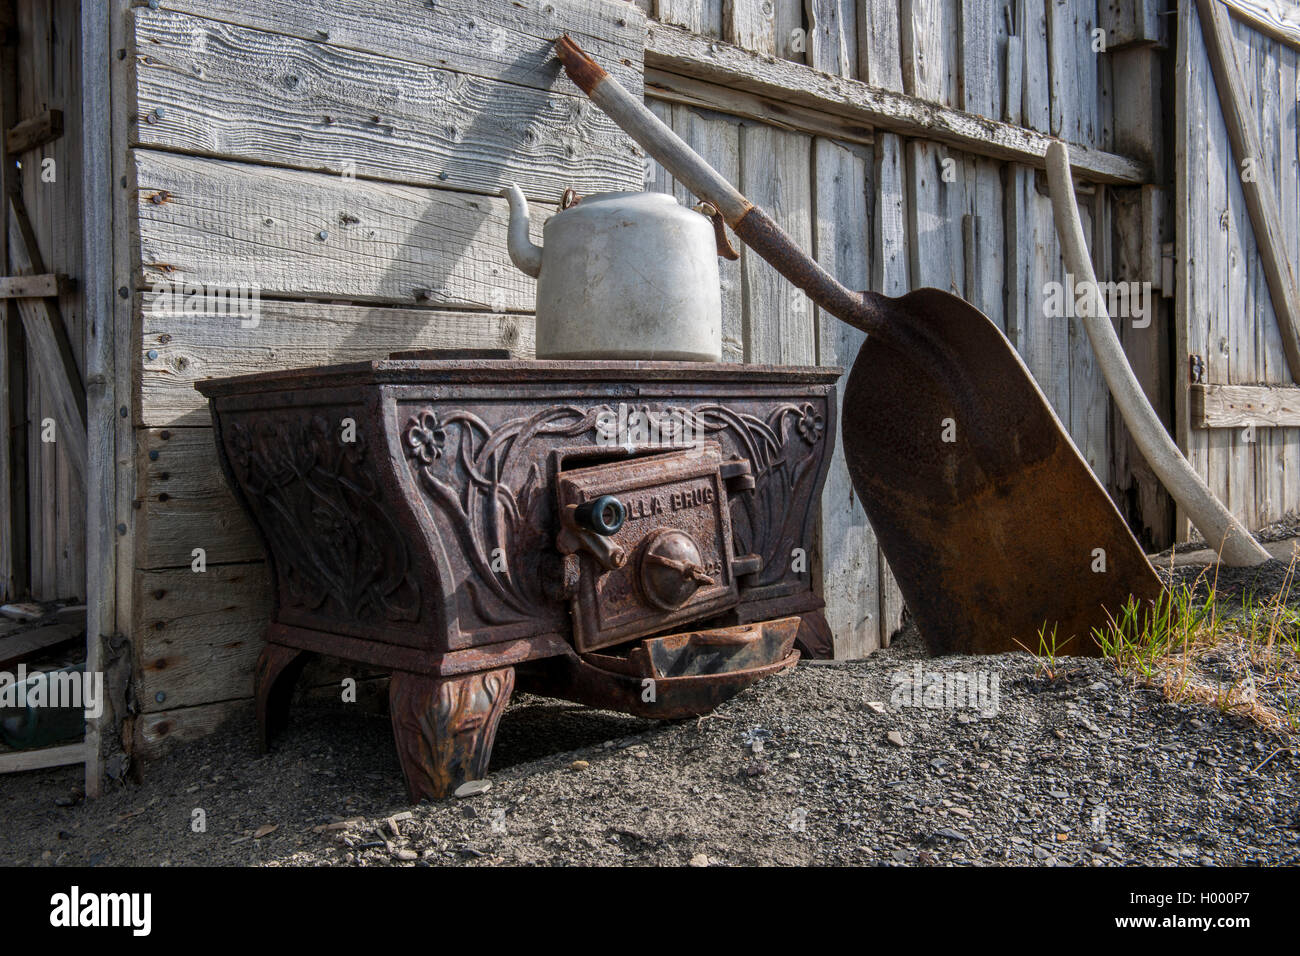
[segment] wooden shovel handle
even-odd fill
[[[849,291],[796,245],[792,238],[762,209],[752,204],[635,97],[608,74],[567,35],[556,41],[556,52],[571,80],[584,91],[610,118],[695,195],[713,205],[744,242],[823,309],[864,332],[881,332],[887,323],[883,297]]]

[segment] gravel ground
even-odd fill
[[[520,694],[502,719],[487,793],[411,807],[406,800],[386,718],[335,705],[300,701],[271,755],[256,754],[252,722],[239,722],[148,767],[144,783],[116,789],[96,802],[81,800],[77,767],[0,777],[0,864],[337,865],[1198,864],[1300,864],[1300,747],[1292,732],[1204,702],[1176,703],[1100,660],[1063,658],[1050,670],[1029,654],[926,659],[916,632],[908,628],[891,647],[857,663],[807,663],[747,690],[703,720],[652,722]],[[1300,688],[1300,667],[1290,647],[1264,662],[1225,644],[1197,662],[1195,676],[1213,687],[1237,684],[1248,671],[1262,703],[1281,714]],[[1285,566],[1220,573],[1222,594],[1275,593],[1286,579]],[[947,675],[949,695],[939,693],[930,674]],[[1200,569],[1173,571],[1190,584]],[[207,828],[194,832],[199,810]],[[972,686],[987,694],[972,702]]]
[[[191,745],[149,770],[146,781],[87,804],[76,800],[77,770],[59,769],[0,780],[0,861],[19,864],[454,865],[515,864],[943,864],[1300,863],[1300,762],[1292,739],[1212,708],[1177,705],[1116,675],[1102,660],[1070,660],[1049,680],[1029,654],[924,660],[914,633],[863,663],[804,665],[748,690],[702,721],[662,724],[524,697],[503,718],[489,793],[409,808],[385,719],[321,706],[299,706],[278,748],[267,757],[254,754],[251,724]],[[912,676],[915,667],[942,673],[981,671],[998,679],[998,713],[910,705],[912,696],[894,675]],[[195,808],[206,813],[206,833],[191,831]]]

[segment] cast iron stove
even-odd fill
[[[207,381],[198,387],[210,400],[223,469],[263,539],[277,598],[254,682],[262,747],[285,722],[292,683],[311,651],[391,670],[389,711],[411,799],[441,797],[486,774],[496,726],[514,688],[644,716],[669,719],[703,714],[756,680],[793,665],[800,655],[830,656],[830,639],[809,572],[816,510],[835,435],[834,369],[690,363],[531,361],[414,352],[380,361]]]

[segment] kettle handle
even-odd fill
[[[728,238],[725,231],[725,221],[720,211],[711,203],[707,201],[701,201],[693,209],[711,220],[715,234],[715,240],[718,256],[731,261],[739,260],[740,255]]]

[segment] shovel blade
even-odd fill
[[[1159,595],[1161,583],[1112,501],[1077,450],[1014,348],[988,318],[964,300],[935,289],[921,289],[897,299],[865,294],[889,313],[888,335],[868,335],[850,374],[844,394],[842,429],[845,453],[852,481],[919,630],[932,654],[1040,651],[1040,634],[1062,654],[1100,654],[1092,630],[1106,627],[1108,611],[1117,617],[1130,596],[1146,603]]]

